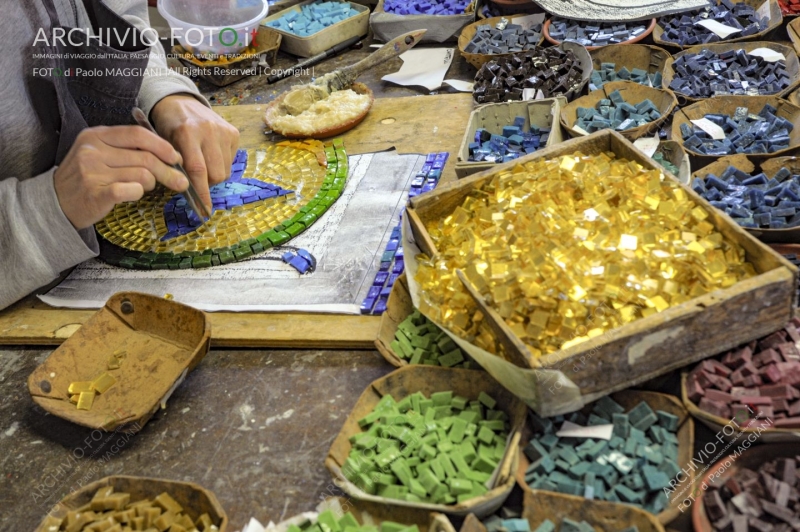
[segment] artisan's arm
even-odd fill
[[[112,205],[85,204],[89,195],[85,183],[75,183],[76,173],[70,172],[72,179],[61,172],[62,183],[57,194],[54,184],[55,167],[42,174],[22,181],[12,178],[0,180],[0,257],[0,309],[5,308],[36,289],[53,281],[61,272],[97,255],[98,245],[94,230],[88,223],[102,216],[104,211]],[[160,101],[170,96],[183,98],[190,95],[205,107],[207,103],[189,79],[169,73],[162,48],[159,43],[153,50],[141,89],[139,105],[148,113]],[[148,23],[146,1],[109,0],[110,6],[132,23],[143,29]],[[63,211],[59,199],[66,205]],[[101,157],[93,157],[96,162]]]
[[[0,180],[0,226],[0,269],[2,276],[0,283],[0,309],[5,308],[34,290],[51,282],[64,270],[95,256],[99,250],[93,228],[77,231],[66,217],[60,207],[53,183],[54,168],[44,173],[21,182],[14,178]]]
[[[210,211],[212,207],[209,186],[223,181],[228,178],[232,162],[238,147],[239,135],[238,130],[214,113],[191,81],[187,78],[170,71],[167,66],[163,48],[160,43],[156,43],[151,52],[148,69],[145,74],[139,96],[139,105],[150,118],[159,134],[171,142],[183,157],[185,170],[203,202]],[[149,27],[146,0],[107,0],[108,5],[132,24],[140,28]],[[153,32],[148,31],[148,36],[151,40]]]

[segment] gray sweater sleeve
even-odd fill
[[[34,290],[51,282],[63,271],[97,255],[99,246],[93,228],[77,231],[65,216],[58,201],[53,182],[54,167],[46,172],[23,181],[13,178],[0,180],[0,249],[0,270],[3,278],[0,282],[0,309],[5,308]],[[140,92],[139,105],[148,115],[154,105],[167,96],[178,93],[191,95],[208,105],[191,80],[170,71],[167,66],[163,48],[158,44],[153,47]],[[149,26],[146,0],[106,0],[107,5],[137,27],[144,28]]]
[[[6,307],[37,288],[51,282],[64,270],[97,255],[98,247],[93,227],[78,232],[60,209],[53,182],[54,168],[35,177],[22,181],[12,178],[0,181],[0,228],[0,261],[4,278],[0,285],[0,309]]]

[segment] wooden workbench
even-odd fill
[[[472,106],[471,94],[442,94],[393,98],[377,98],[368,116],[359,126],[343,135],[348,154],[359,154],[395,149],[402,153],[428,153],[434,151],[447,151],[452,154],[443,174],[443,181],[455,179],[454,161]],[[212,345],[219,347],[272,347],[341,349],[346,348],[371,349],[377,336],[379,318],[371,316],[331,315],[295,313],[245,313],[219,312],[210,314],[212,326]],[[55,345],[72,335],[95,311],[52,308],[31,296],[0,313],[0,345]],[[263,104],[213,107],[221,116],[240,129],[240,147],[253,148],[283,139],[266,137],[262,120]]]

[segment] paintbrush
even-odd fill
[[[187,191],[184,195],[190,208],[194,211],[204,224],[212,215],[201,200],[187,173],[180,163],[175,163],[172,167],[185,175],[189,184]],[[150,123],[143,111],[137,107],[132,107],[132,115],[137,124],[147,129],[158,136],[158,134]]]
[[[310,84],[300,85],[291,88],[283,100],[283,105],[289,114],[295,116],[309,108],[314,102],[326,99],[333,92],[349,88],[355,81],[360,74],[380,64],[409,50],[415,46],[426,31],[422,29],[412,31],[399,36],[390,41],[375,52],[358,62],[320,77]]]

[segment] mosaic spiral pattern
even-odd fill
[[[117,205],[107,217],[95,226],[101,238],[101,258],[111,264],[133,269],[176,269],[208,267],[242,260],[272,247],[286,243],[312,225],[341,195],[347,179],[347,159],[341,139],[335,139],[331,145],[322,147],[321,143],[283,143],[256,150],[240,151],[233,163],[231,179],[212,188],[213,213],[209,221],[201,226],[195,214],[188,209],[182,196],[160,186],[140,200]]]

